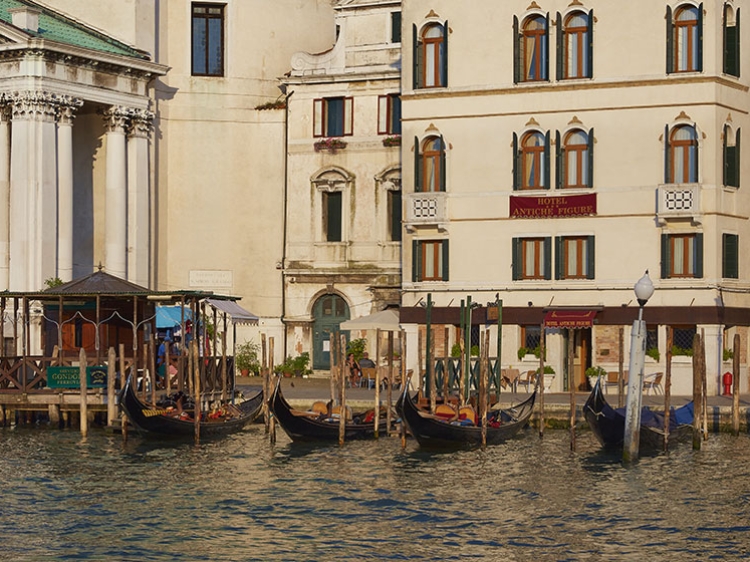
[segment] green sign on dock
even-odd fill
[[[79,367],[67,366],[60,366],[56,367],[47,367],[47,386],[50,388],[80,388]],[[94,366],[92,367],[86,367],[87,381],[87,388],[102,388],[106,387],[107,381],[107,366]]]

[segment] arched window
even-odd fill
[[[578,129],[574,129],[564,135],[561,143],[558,133],[557,140],[557,145],[559,149],[557,161],[557,188],[569,188],[592,187],[593,159],[593,129],[588,132]]]
[[[416,179],[415,191],[422,192],[432,192],[445,191],[445,146],[442,137],[438,136],[429,136],[421,144],[421,151],[418,139],[415,138],[415,181]]]
[[[416,25],[413,26],[414,56],[414,88],[422,88],[443,87],[447,86],[447,21],[443,24],[431,24],[423,29],[421,35],[417,35]]]
[[[514,132],[513,141],[516,158],[514,165],[514,189],[549,189],[549,133],[545,134],[537,131],[530,131],[523,135],[519,145],[517,136]]]
[[[691,125],[680,125],[673,128],[668,135],[668,145],[667,149],[668,159],[666,183],[698,183],[698,142],[695,127]]]
[[[672,19],[671,8],[667,7],[668,37],[667,62],[668,72],[693,72],[702,70],[702,3],[697,7],[690,5],[684,5],[677,8],[674,13],[674,17]]]
[[[593,40],[592,29],[593,13],[574,12],[566,16],[561,26],[561,18],[558,13],[558,29],[563,30],[558,36],[558,64],[563,67],[558,69],[558,79],[588,78],[592,76],[591,64],[592,60],[592,46]]]
[[[523,82],[544,81],[548,80],[548,63],[549,53],[548,38],[549,16],[533,15],[525,19],[519,31],[518,26],[518,19],[514,16],[514,25],[516,40],[514,45],[515,55],[514,65],[516,82]]]

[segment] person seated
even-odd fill
[[[365,351],[362,357],[359,362],[359,366],[362,368],[373,368],[376,366],[373,360],[370,359],[369,356],[368,352]]]
[[[192,418],[189,413],[183,410],[183,403],[185,398],[185,394],[181,391],[178,391],[175,396],[175,408],[171,415],[182,420],[191,420]]]
[[[362,372],[359,364],[354,357],[354,353],[349,353],[347,357],[346,364],[349,370],[349,378],[351,387],[359,386],[360,381],[362,376]]]

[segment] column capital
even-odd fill
[[[17,119],[51,121],[54,121],[57,115],[58,100],[58,96],[52,93],[44,91],[23,91],[4,94],[4,101],[10,103],[12,108],[12,118]]]
[[[77,111],[83,104],[83,100],[70,96],[64,95],[58,97],[58,120],[60,124],[67,125],[72,125],[73,120]]]
[[[100,112],[103,117],[104,122],[107,132],[124,132],[128,125],[133,109],[123,106],[112,106]]]
[[[152,111],[145,109],[133,109],[131,112],[131,116],[130,125],[128,131],[131,137],[143,137],[148,138],[153,128],[153,120],[155,115]]]

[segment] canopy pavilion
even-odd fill
[[[85,350],[87,367],[104,366],[109,362],[109,350],[114,350],[116,385],[121,384],[127,374],[133,374],[140,383],[140,391],[155,396],[156,391],[191,390],[194,363],[188,349],[190,341],[197,341],[201,360],[195,362],[200,374],[203,395],[232,395],[234,388],[233,354],[226,354],[228,324],[258,320],[235,302],[239,298],[206,291],[153,291],[99,270],[81,278],[36,292],[0,292],[0,314],[3,346],[0,361],[0,421],[6,421],[6,410],[48,411],[52,420],[62,412],[78,409],[80,387],[69,388],[50,378],[50,368],[79,367],[80,351]],[[156,304],[177,305],[185,311],[182,323],[183,345],[167,348],[165,365],[171,365],[170,375],[157,380]],[[88,388],[87,401],[93,412],[106,410],[106,395],[99,389]]]

